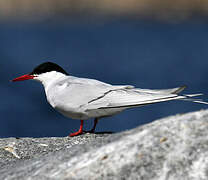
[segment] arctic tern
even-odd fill
[[[203,94],[178,95],[179,93],[185,89],[185,86],[169,89],[156,90],[135,88],[134,86],[128,85],[113,85],[102,82],[94,79],[82,78],[75,77],[68,74],[63,68],[56,64],[51,62],[45,62],[36,67],[31,73],[18,77],[11,81],[20,81],[32,79],[32,80],[36,80],[42,83],[44,87],[47,99],[50,105],[58,111],[65,116],[73,119],[77,119],[81,120],[81,124],[79,129],[76,133],[72,133],[68,136],[74,136],[79,135],[83,133],[83,120],[86,120],[90,118],[95,118],[93,127],[90,132],[94,132],[98,121],[101,118],[111,116],[117,114],[126,109],[161,102],[173,100],[189,100],[193,102],[199,103],[208,104],[208,103],[197,99],[192,99],[192,97],[198,96]]]

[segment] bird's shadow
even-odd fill
[[[108,131],[97,132],[83,131],[84,134],[88,134],[86,133],[93,134],[112,134],[116,132]]]

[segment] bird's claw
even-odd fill
[[[83,134],[83,131],[79,131],[69,134],[70,138],[71,137],[77,136]]]

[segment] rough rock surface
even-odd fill
[[[0,179],[58,179],[113,179],[166,180],[208,180],[208,110],[201,110],[201,111],[180,115],[173,116],[161,119],[149,124],[136,128],[132,130],[116,134],[86,134],[82,136],[71,138],[42,138],[38,139],[28,138],[19,139],[11,138],[0,140]]]

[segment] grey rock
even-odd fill
[[[4,167],[5,165],[19,161],[27,159],[30,159],[48,154],[52,152],[63,150],[66,150],[72,148],[81,144],[87,143],[93,140],[94,142],[98,141],[100,142],[102,138],[103,138],[109,135],[107,134],[85,134],[84,136],[80,136],[72,138],[68,137],[61,137],[39,138],[8,138],[0,139],[0,169]]]
[[[168,117],[155,121],[152,123],[124,132],[110,135],[108,134],[86,134],[78,137],[70,138],[42,138],[38,139],[30,138],[17,139],[13,138],[3,139],[0,140],[0,179],[22,179],[91,179],[114,179],[163,180],[208,180],[208,110],[201,110],[201,111]]]

